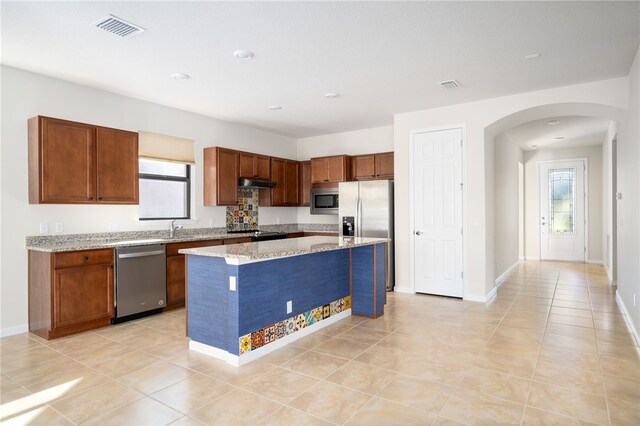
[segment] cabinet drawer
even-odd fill
[[[113,264],[114,256],[113,249],[100,249],[98,250],[90,250],[70,252],[60,253],[56,253],[54,256],[54,268],[58,269],[59,268],[105,264]]]
[[[170,243],[166,245],[166,252],[167,256],[171,256],[180,254],[178,250],[185,249],[201,247],[223,245],[222,240],[204,240],[202,241],[194,241],[175,243]]]
[[[252,242],[252,241],[251,237],[239,237],[237,238],[230,238],[224,239],[224,245],[227,245],[245,243]]]

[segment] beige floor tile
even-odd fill
[[[444,405],[455,388],[438,383],[400,374],[389,383],[377,396],[398,403],[411,406],[425,411],[437,413]]]
[[[607,425],[609,421],[606,402],[604,396],[597,395],[581,392],[558,386],[534,381],[529,395],[528,406],[580,419],[585,421],[603,425]]]
[[[398,373],[388,370],[376,367],[356,361],[351,361],[330,375],[325,380],[359,391],[372,394],[376,394],[386,386]]]
[[[340,424],[344,423],[372,397],[369,395],[334,384],[326,382],[320,382],[298,397],[288,405],[315,416],[334,423]]]
[[[629,346],[639,346],[635,339],[628,331],[622,332],[618,332],[606,330],[596,329],[596,338],[598,341],[617,344]]]
[[[110,362],[117,358],[133,353],[137,351],[128,346],[115,342],[111,342],[95,347],[93,347],[82,353],[74,356],[75,360],[87,366],[92,367]]]
[[[136,351],[134,352],[126,352],[121,355],[117,355],[110,359],[106,358],[102,358],[100,362],[91,365],[90,367],[113,378],[118,378],[134,372],[152,365],[161,361],[161,359],[142,351]]]
[[[197,372],[203,372],[224,364],[223,362],[217,359],[194,351],[188,351],[184,353],[168,360],[170,362]]]
[[[201,372],[204,373],[203,374],[236,386],[240,386],[252,380],[261,375],[265,374],[275,367],[259,360],[254,361],[241,367],[235,367],[219,360],[215,360],[214,366]]]
[[[281,367],[290,370],[313,377],[322,379],[326,377],[348,362],[346,358],[341,358],[311,350],[281,365]]]
[[[601,371],[597,364],[594,366],[570,360],[546,359],[541,358],[537,365],[535,373],[534,380],[547,383],[551,383],[560,386],[579,391],[586,390],[590,393],[604,395],[604,388]]]
[[[219,398],[197,410],[191,413],[190,416],[203,423],[209,425],[252,425],[257,423],[283,407],[282,405],[273,401],[258,396],[243,390],[236,390]]]
[[[68,358],[53,350],[48,347],[41,345],[33,347],[10,354],[6,354],[2,353],[3,357],[0,366],[2,373],[10,376],[19,371],[23,371],[40,366],[41,364],[54,363],[59,361],[63,363],[68,362]]]
[[[258,377],[246,384],[241,386],[246,390],[284,404],[288,403],[318,382],[318,380],[292,371],[281,368],[275,368],[267,373]]]
[[[30,349],[34,349],[43,347],[45,341],[37,341],[32,337],[38,337],[31,333],[23,333],[12,336],[0,338],[0,352],[5,356]]]
[[[438,416],[434,423],[433,422],[432,426],[460,426],[465,425],[467,424],[463,423],[441,416]]]
[[[334,335],[315,333],[304,337],[291,343],[293,345],[302,348],[307,349],[311,349],[331,339]],[[339,328],[336,333],[343,332]],[[327,328],[340,324],[336,323]],[[326,331],[325,329],[322,330]]]
[[[630,346],[615,344],[604,342],[599,342],[598,344],[600,355],[603,356],[626,359],[631,361],[640,362],[640,348],[634,346]]]
[[[520,424],[524,410],[524,405],[484,395],[474,392],[458,389],[452,395],[440,412],[441,415],[454,420],[469,424],[478,424],[482,425],[497,424]]]
[[[189,350],[189,343],[188,339],[180,339],[174,338],[168,342],[146,347],[143,351],[161,359],[165,360],[169,360],[175,358],[188,352]]]
[[[553,334],[547,334],[543,341],[543,345],[551,346],[563,349],[571,350],[588,353],[596,355],[598,354],[598,348],[595,337],[588,337],[564,336]]]
[[[484,349],[491,351],[510,354],[529,353],[537,353],[540,349],[540,343],[530,343],[524,342],[520,339],[513,339],[513,338],[494,335],[484,344]]]
[[[195,373],[192,371],[168,362],[161,361],[150,366],[133,372],[123,376],[117,379],[122,383],[144,394],[151,394],[187,378]]]
[[[354,360],[398,372],[406,368],[417,360],[420,357],[399,350],[395,350],[375,345],[354,359]]]
[[[313,350],[319,352],[347,359],[353,359],[370,347],[371,347],[373,343],[355,340],[348,340],[337,337],[329,340],[313,348]]]
[[[373,398],[352,417],[346,424],[353,425],[361,425],[365,426],[372,425],[429,425],[433,423],[437,416],[435,414],[398,404],[379,398]]]
[[[614,398],[608,398],[608,406],[612,425],[640,425],[640,403],[626,400],[621,400]]]
[[[73,358],[77,355],[93,349],[97,349],[105,345],[113,343],[113,341],[93,332],[88,332],[53,340],[49,345],[49,347],[55,350]]]
[[[146,425],[167,425],[177,420],[182,417],[182,413],[172,409],[148,397],[145,397],[127,405],[123,406],[105,414],[88,419],[84,424],[91,425],[137,425],[141,426]]]
[[[595,331],[594,329],[575,326],[559,324],[555,323],[548,323],[545,332],[547,334],[551,334],[563,336],[590,338],[593,338],[595,335]]]
[[[302,348],[292,345],[288,345],[268,354],[260,358],[261,361],[274,365],[280,365],[293,359],[301,355],[307,351],[307,349]]]
[[[572,316],[584,318],[592,319],[593,317],[591,310],[581,309],[553,306],[551,309],[550,313],[553,314],[568,316]]]
[[[81,423],[93,417],[99,416],[119,407],[133,402],[145,396],[117,382],[109,382],[103,385],[89,389],[88,391],[53,403],[52,407],[75,423]]]
[[[591,310],[591,304],[588,302],[581,302],[577,301],[567,300],[554,299],[552,306],[555,307],[560,307],[571,308],[576,309]]]
[[[15,416],[5,419],[7,426],[12,425],[27,425],[66,426],[72,426],[74,423],[52,408],[46,405],[41,405],[21,412]]]
[[[542,425],[555,426],[582,426],[593,425],[592,423],[584,422],[578,419],[534,408],[527,405],[522,423],[523,426],[538,426]]]
[[[498,372],[512,375],[528,379],[531,379],[533,375],[537,357],[537,352],[521,353],[516,356],[509,354],[486,351],[479,351],[474,365],[477,367]]]
[[[261,425],[270,426],[289,426],[293,425],[300,426],[319,426],[330,425],[333,424],[291,407],[286,406],[265,418],[262,422],[258,423]]]
[[[459,388],[477,392],[485,395],[492,396],[518,403],[525,404],[528,396],[531,384],[530,380],[482,369],[471,369],[459,385]]]
[[[366,327],[362,325],[359,325],[355,327],[337,335],[338,338],[350,340],[356,342],[360,342],[365,343],[374,344],[378,342],[383,339],[390,334],[388,331],[374,329],[370,327]]]
[[[568,316],[555,314],[551,313],[549,316],[549,322],[552,323],[589,328],[594,328],[594,324],[592,318],[584,318],[572,316]]]
[[[27,390],[33,393],[46,391],[59,386],[66,388],[64,394],[56,397],[55,400],[68,397],[85,391],[90,388],[104,384],[113,380],[109,377],[86,367],[81,367],[77,369],[64,370],[50,376],[46,380],[25,386]]]
[[[188,413],[197,409],[211,402],[215,399],[236,389],[235,387],[202,374],[195,374],[175,384],[151,394],[150,397],[163,403],[166,405],[183,413]]]
[[[470,368],[468,364],[464,365],[453,364],[428,360],[418,360],[400,371],[404,374],[413,377],[414,377],[455,387],[463,380]]]
[[[616,377],[621,377],[638,381],[640,381],[640,362],[630,360],[622,358],[604,357],[600,357],[600,364],[603,374]]]
[[[82,365],[70,359],[63,356],[49,359],[38,364],[7,372],[7,375],[14,381],[23,386],[27,386],[56,377],[62,372],[77,370],[82,369]]]
[[[171,426],[202,426],[205,424],[201,422],[200,422],[193,418],[188,416],[184,416],[172,423],[171,422]]]
[[[604,375],[603,377],[605,389],[607,393],[607,397],[630,402],[631,403],[635,403],[640,405],[640,381],[631,378],[627,378]]]

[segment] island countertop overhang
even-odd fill
[[[203,256],[225,258],[226,262],[232,264],[257,262],[272,259],[295,256],[328,251],[345,249],[378,244],[391,241],[387,238],[342,237],[328,236],[312,236],[289,239],[256,242],[222,246],[203,247],[179,250],[182,254]]]

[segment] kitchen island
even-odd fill
[[[188,334],[191,338],[190,349],[221,359],[230,364],[240,366],[352,314],[362,315],[375,318],[383,314],[385,299],[385,252],[388,239],[314,236],[293,239],[187,249],[179,251],[187,256],[187,310]]]

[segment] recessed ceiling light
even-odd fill
[[[558,120],[551,120],[546,122],[547,125],[556,125],[560,123],[560,121]]]
[[[325,96],[327,98],[338,98],[340,95],[338,93],[330,92],[328,93],[326,93]]]
[[[531,145],[532,150],[533,149],[537,149],[537,145]]]
[[[190,75],[189,75],[185,73],[175,73],[171,75],[171,77],[177,80],[185,80],[190,79]]]
[[[539,58],[540,57],[540,53],[531,53],[533,54],[528,54],[523,57],[528,60],[533,59]]]
[[[283,108],[280,106],[274,105],[270,105],[272,106],[269,106],[269,109],[273,111],[281,110]]]
[[[556,137],[553,139],[558,140],[563,140],[566,138],[562,137]]]
[[[253,52],[245,50],[235,50],[233,53],[234,56],[239,59],[247,60],[251,59],[254,55]]]

